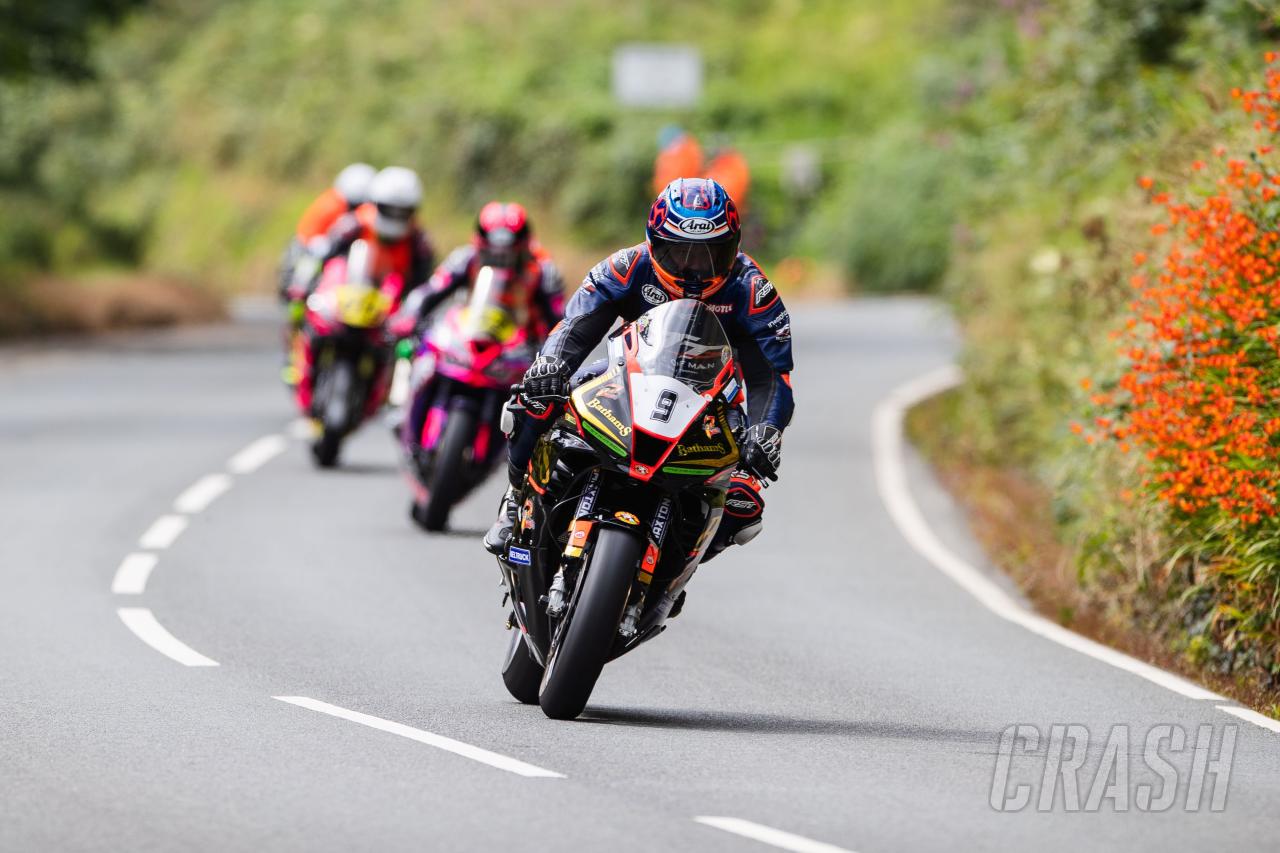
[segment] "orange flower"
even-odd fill
[[[1217,192],[1183,202],[1167,191],[1151,195],[1150,202],[1164,209],[1168,219],[1150,227],[1153,236],[1167,238],[1162,258],[1149,275],[1135,274],[1130,279],[1136,296],[1120,331],[1121,357],[1128,362],[1113,394],[1091,394],[1096,433],[1075,422],[1070,429],[1091,444],[1100,438],[1114,442],[1119,451],[1140,450],[1146,487],[1178,513],[1214,520],[1225,516],[1242,525],[1255,525],[1280,513],[1280,440],[1280,418],[1274,415],[1280,407],[1280,234],[1269,206],[1279,196],[1280,176],[1265,162],[1280,131],[1280,68],[1268,68],[1265,90],[1231,92],[1263,138],[1250,148],[1254,157],[1225,160],[1226,148],[1214,148]],[[1134,266],[1143,267],[1149,262],[1145,252],[1134,253]],[[1143,190],[1155,186],[1151,177],[1137,179]],[[1191,168],[1198,173],[1210,167],[1196,159]],[[1087,378],[1079,383],[1086,392],[1092,386]]]

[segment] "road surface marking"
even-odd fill
[[[1247,708],[1225,705],[1218,705],[1219,710],[1276,733],[1280,733],[1280,721],[1274,719]]]
[[[147,581],[158,560],[157,554],[135,552],[127,555],[121,563],[113,578],[111,591],[116,594],[143,594]]]
[[[177,639],[158,623],[149,608],[118,608],[118,614],[122,622],[140,639],[155,650],[177,662],[187,666],[218,666],[218,663],[198,653]]]
[[[174,508],[179,512],[189,514],[196,514],[204,510],[216,499],[232,487],[232,479],[228,474],[217,473],[204,476],[189,487],[176,498]]]
[[[276,434],[272,434],[258,439],[251,443],[233,456],[228,462],[228,467],[234,474],[247,474],[256,470],[286,449],[287,443],[283,436]]]
[[[872,418],[872,438],[875,478],[882,500],[894,522],[910,545],[935,567],[995,614],[1051,641],[1136,675],[1191,699],[1225,701],[1224,697],[1182,678],[1079,635],[1025,608],[985,574],[948,549],[933,532],[910,493],[903,456],[903,418],[908,407],[959,384],[961,373],[954,365],[923,375],[897,388],[876,406]]]
[[[188,525],[188,519],[182,515],[162,515],[143,533],[139,540],[139,547],[150,550],[162,550],[171,546]]]
[[[797,853],[854,853],[847,849],[734,817],[701,816],[694,818],[695,822],[779,848]]]
[[[353,722],[382,731],[398,735],[490,766],[526,777],[565,778],[564,775],[446,737],[409,726],[336,706],[306,697],[294,696],[275,696],[277,700]]]

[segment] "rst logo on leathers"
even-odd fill
[[[750,278],[752,297],[750,312],[754,314],[767,309],[776,301],[778,296],[777,291],[772,282],[762,275],[756,274]]]
[[[667,294],[659,287],[653,284],[647,284],[642,288],[641,292],[644,299],[651,304],[658,305],[665,303],[668,299]]]

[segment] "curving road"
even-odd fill
[[[1190,697],[1032,631],[938,570],[896,526],[874,478],[872,408],[903,383],[950,360],[954,341],[929,303],[903,300],[812,306],[796,312],[798,418],[788,435],[782,483],[770,490],[765,535],[702,569],[692,586],[687,608],[661,639],[606,669],[583,721],[557,724],[509,699],[497,674],[506,640],[497,571],[475,537],[490,519],[499,486],[492,483],[457,512],[458,533],[428,538],[406,521],[406,492],[386,430],[371,425],[349,448],[343,470],[320,474],[288,433],[289,403],[275,380],[276,332],[266,321],[0,351],[0,850],[500,849],[613,850],[1163,850],[1273,847],[1280,830],[1280,734],[1220,709],[1225,700]],[[1235,731],[1234,765],[1223,811],[1183,808],[1193,769],[1190,751],[1171,760],[1180,780],[1176,804],[1164,811],[1068,808],[1062,792],[1046,812],[1035,807],[1046,752],[1012,755],[1007,790],[1032,784],[1032,805],[1014,813],[990,805],[1002,733],[1012,725],[1082,724],[1091,736],[1080,776],[1087,791],[1113,725],[1130,726],[1128,788],[1159,778],[1139,764],[1151,728],[1212,726],[1214,755]],[[917,460],[907,458],[906,479],[931,528],[953,555],[982,566],[957,514]]]

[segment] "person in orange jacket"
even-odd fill
[[[676,178],[699,176],[703,171],[704,155],[701,147],[695,137],[673,124],[663,128],[658,137],[659,153],[654,163],[653,188],[654,195],[658,194]]]
[[[319,238],[325,237],[330,229],[343,215],[353,211],[368,200],[369,188],[378,170],[366,163],[358,162],[346,166],[336,177],[332,185],[309,205],[300,218],[294,236],[281,262],[279,291],[282,300],[288,301],[287,292],[292,281],[298,260],[303,256],[308,245]]]
[[[305,299],[314,289],[319,280],[319,271],[328,260],[346,253],[357,239],[377,245],[383,265],[380,275],[397,274],[402,280],[399,303],[410,291],[426,283],[434,262],[434,249],[426,234],[417,222],[416,213],[423,196],[422,185],[416,173],[405,167],[391,166],[379,171],[370,185],[367,202],[340,216],[322,237],[312,240],[308,245],[308,252],[315,262],[315,272],[304,281],[294,282],[289,292],[293,299]]]

